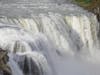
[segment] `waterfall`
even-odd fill
[[[56,0],[48,0],[44,0],[39,3],[37,3],[41,0],[33,0],[32,4],[31,2],[30,1],[32,0],[25,1],[27,0],[22,0],[18,2],[16,1],[18,0],[11,1],[13,0],[9,0],[7,5],[7,1],[0,1],[5,4],[1,4],[0,9],[3,11],[1,12],[0,13],[0,47],[6,50],[8,50],[10,59],[8,64],[10,65],[12,72],[13,75],[64,75],[81,75],[81,73],[84,75],[95,75],[95,71],[94,71],[96,67],[95,68],[92,62],[87,60],[92,60],[97,63],[100,62],[99,55],[100,51],[99,53],[98,47],[99,43],[98,36],[97,36],[99,28],[99,24],[94,14],[90,13],[75,5],[71,4],[62,4],[60,5],[56,3]],[[64,0],[60,2],[60,0],[57,0],[59,4],[60,3],[66,2]],[[100,73],[98,70],[98,74],[96,75],[99,75]],[[94,68],[94,69],[91,69],[91,67]],[[33,4],[34,2],[37,4]],[[86,70],[89,68],[90,70]],[[12,2],[10,5],[9,4],[11,2]],[[86,62],[81,62],[84,61]]]
[[[22,71],[19,69],[21,68],[19,68],[17,63],[11,59],[9,63],[10,67],[11,67],[12,73],[14,75],[23,75]]]
[[[75,50],[79,50],[85,47],[90,48],[88,49],[92,49],[92,47],[98,43],[98,39],[97,35],[98,29],[97,31],[98,23],[95,16],[94,15],[88,16],[83,14],[77,15],[68,15],[64,16],[58,13],[48,13],[48,15],[44,14],[40,14],[39,16],[35,17],[34,16],[31,18],[2,18],[1,17],[0,22],[6,25],[7,24],[11,25],[9,26],[13,26],[17,27],[16,26],[26,30],[31,34],[31,36],[33,35],[34,37],[35,34],[42,33],[48,37],[55,45],[59,50],[64,51],[64,53],[67,51],[72,51],[74,48],[74,52]],[[15,32],[14,31],[9,31],[10,34],[10,32],[13,34],[10,35],[14,34],[16,37],[13,39],[18,38],[19,40],[19,36],[15,35],[17,33],[13,33],[11,32]],[[26,39],[21,35],[21,40],[22,38],[23,37],[25,41]],[[6,36],[4,35],[6,34],[2,35],[0,36]],[[24,36],[28,38],[30,37],[26,36]],[[73,49],[71,49],[72,47],[73,45]],[[24,34],[26,35],[25,32]],[[19,34],[18,32],[17,34]],[[4,31],[3,32],[4,34]],[[50,35],[51,34],[53,35]]]

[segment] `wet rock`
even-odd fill
[[[11,70],[9,66],[8,67],[7,63],[9,60],[9,58],[7,54],[9,53],[7,51],[0,48],[0,71],[4,72],[3,73],[3,75],[11,75]]]

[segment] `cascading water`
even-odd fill
[[[86,60],[90,59],[97,62],[98,60],[100,63],[99,55],[100,51],[96,48],[99,44],[97,35],[99,23],[98,23],[95,15],[91,13],[89,13],[81,8],[75,5],[69,4],[64,4],[60,5],[54,2],[57,2],[53,0],[48,3],[48,0],[42,0],[45,1],[40,3],[35,4],[28,2],[24,1],[24,5],[22,0],[22,2],[14,0],[14,2],[10,0],[8,4],[6,2],[8,1],[2,1],[2,8],[0,5],[0,10],[1,8],[2,12],[0,12],[1,17],[0,20],[0,47],[4,49],[8,50],[9,54],[10,60],[8,64],[10,65],[12,72],[13,75],[99,75],[100,73],[98,70],[100,68],[98,65],[98,69],[91,62],[85,62]],[[83,59],[81,57],[86,58],[84,59],[85,61],[84,62],[79,59]],[[12,3],[8,5],[11,1]],[[98,55],[94,55],[98,53]],[[35,0],[33,0],[34,3]],[[39,1],[40,0],[36,1],[39,2]],[[47,3],[43,3],[46,2],[47,1]],[[16,4],[13,3],[17,2],[16,3]],[[90,69],[93,68],[95,69]],[[94,70],[96,71],[91,71]]]

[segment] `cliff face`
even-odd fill
[[[7,54],[7,51],[0,49],[0,71],[4,72],[3,73],[3,75],[11,75],[11,70],[9,66],[8,67],[7,63],[9,60],[9,58]]]

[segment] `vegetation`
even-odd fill
[[[98,20],[100,21],[100,0],[75,0],[75,1],[78,5],[91,12],[92,12],[97,15]]]

